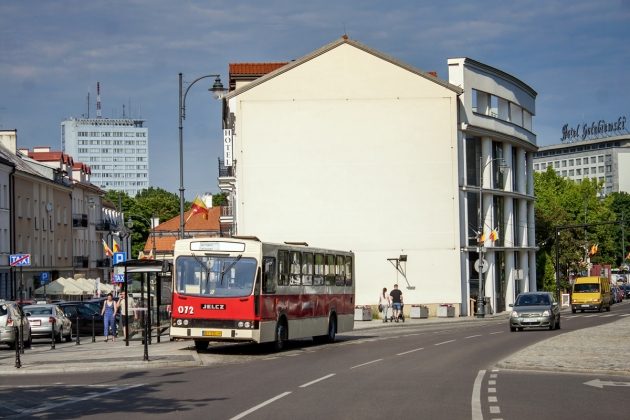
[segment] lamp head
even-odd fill
[[[225,90],[220,78],[221,77],[217,75],[213,84],[213,86],[208,90],[213,93],[217,99],[221,98],[225,92]]]
[[[132,228],[134,223],[133,222],[132,218],[130,217],[129,217],[126,222],[126,226],[130,229]]]

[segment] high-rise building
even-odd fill
[[[71,118],[61,122],[61,147],[62,151],[74,157],[76,161],[85,162],[91,169],[91,182],[103,189],[123,191],[132,197],[142,190],[149,188],[149,147],[148,128],[143,125],[145,121],[141,119],[123,118],[110,119],[106,118]]]

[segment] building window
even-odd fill
[[[569,166],[574,166],[574,161],[573,159],[569,159]]]
[[[576,158],[576,165],[581,165],[582,161],[581,158]]]
[[[576,175],[582,175],[582,169],[578,169],[580,168],[576,169]]]
[[[599,166],[598,170],[600,174],[601,173],[604,173],[604,166]]]
[[[596,158],[598,158],[598,163],[603,163],[604,161],[604,156],[602,155],[600,155]]]
[[[554,164],[554,168],[559,168],[560,166],[560,161],[555,161]]]
[[[589,173],[589,168],[584,168],[584,175],[588,175]]]
[[[566,177],[567,175],[567,171],[565,170],[563,170],[561,174],[561,176]]]
[[[481,142],[480,138],[466,138],[466,185],[473,186],[479,186],[479,168],[481,152],[480,148],[481,146]]]
[[[539,170],[539,164],[534,164],[534,170]]]
[[[564,160],[562,162],[562,167],[567,167],[567,162],[568,161]]]
[[[596,163],[596,158],[595,156],[591,156],[590,159],[590,163],[592,164]]]
[[[575,170],[571,169],[569,171],[569,176],[574,176],[574,171]]]

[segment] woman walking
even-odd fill
[[[101,311],[101,315],[103,316],[104,326],[104,330],[105,342],[109,341],[110,331],[110,327],[112,331],[112,341],[115,342],[116,332],[115,313],[116,315],[116,303],[114,302],[112,293],[109,293],[106,300],[104,302],[103,307]]]
[[[388,310],[390,303],[390,298],[388,294],[387,296],[387,288],[384,287],[380,296],[379,297],[379,311],[382,312],[383,316],[383,322],[387,322],[387,316]]]

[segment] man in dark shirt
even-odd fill
[[[396,322],[398,322],[401,310],[403,300],[402,296],[402,292],[398,289],[398,285],[396,283],[393,290],[390,293],[392,300],[393,316]]]

